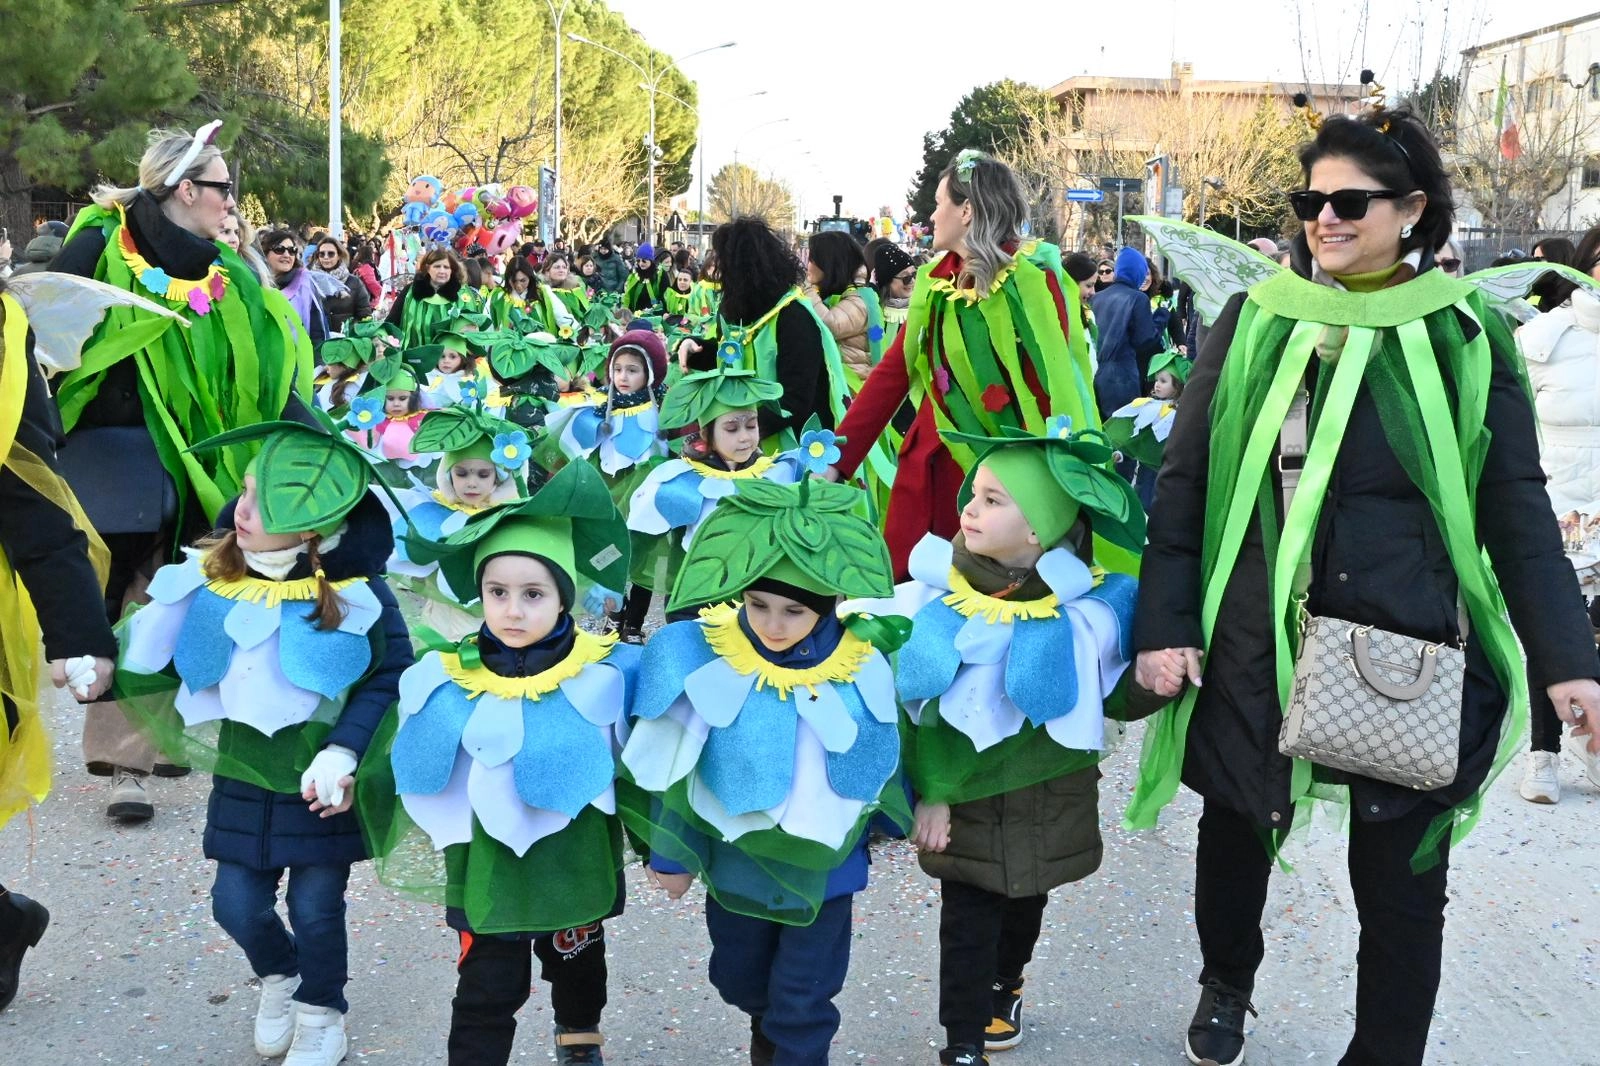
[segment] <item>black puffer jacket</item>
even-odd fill
[[[203,841],[205,857],[261,869],[276,869],[299,865],[344,865],[369,857],[354,810],[324,819],[309,810],[308,802],[297,793],[275,793],[252,784],[218,775],[214,777]],[[374,629],[374,646],[383,656],[368,675],[353,687],[339,718],[324,743],[349,748],[361,758],[381,720],[396,701],[400,675],[415,662],[408,632],[393,595],[381,577],[394,545],[390,522],[381,504],[369,493],[349,516],[347,529],[337,547],[320,557],[330,581],[365,575],[384,610]],[[303,556],[289,578],[310,577],[310,562]],[[219,516],[219,528],[231,528],[234,503],[228,504]],[[293,768],[303,773],[305,764]]]
[[[1363,384],[1343,437],[1313,543],[1309,611],[1434,641],[1455,641],[1457,580],[1431,509],[1388,444],[1371,391]],[[1545,494],[1532,408],[1504,353],[1495,353],[1485,420],[1492,438],[1478,488],[1477,533],[1487,550],[1536,686],[1600,674],[1584,606]],[[1277,751],[1283,712],[1277,695],[1266,564],[1260,524],[1253,519],[1223,598],[1187,738],[1182,780],[1188,787],[1268,828],[1288,827],[1291,761]],[[1245,297],[1230,303],[1209,333],[1188,386],[1166,450],[1142,562],[1134,646],[1142,650],[1201,646],[1201,552],[1206,508],[1212,401]],[[1367,778],[1319,771],[1321,778],[1349,784],[1356,816],[1373,821],[1399,818],[1425,801],[1447,809],[1473,794],[1487,778],[1507,703],[1480,644],[1469,641],[1457,780],[1447,787],[1425,793]],[[1465,338],[1477,336],[1477,324],[1461,320]]]

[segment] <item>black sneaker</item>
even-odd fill
[[[939,1053],[939,1066],[988,1066],[988,1059],[980,1049],[967,1045],[944,1048]]]
[[[763,1017],[751,1015],[750,1060],[751,1066],[773,1066],[777,1049],[775,1043],[767,1037],[761,1027]]]
[[[992,1019],[985,1032],[984,1051],[989,1052],[1011,1049],[1021,1043],[1023,1034],[1021,1018],[1022,1008],[1021,990],[1023,981],[1019,979],[1013,981],[997,980],[992,987]]]
[[[1260,1016],[1246,994],[1213,978],[1204,983],[1202,995],[1187,1034],[1185,1051],[1189,1062],[1198,1066],[1240,1066],[1245,1062],[1244,1040],[1245,1013]]]
[[[561,1066],[603,1066],[603,1056],[601,1050],[604,1040],[597,1027],[569,1028],[558,1024],[554,1027],[557,1063]]]
[[[49,913],[44,906],[29,898],[13,892],[0,897],[0,906],[11,911],[5,924],[6,932],[0,939],[0,1011],[4,1010],[13,1000],[18,990],[22,957],[29,948],[37,945],[49,923]]]

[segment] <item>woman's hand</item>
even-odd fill
[[[1200,687],[1202,651],[1196,648],[1179,648],[1138,652],[1135,663],[1135,681],[1142,687],[1161,696],[1175,697],[1181,692],[1185,681]]]
[[[1562,721],[1572,726],[1574,735],[1588,737],[1587,750],[1592,754],[1600,754],[1600,731],[1595,723],[1600,722],[1600,684],[1592,679],[1576,679],[1549,686],[1546,691]]]
[[[664,890],[670,900],[676,900],[683,896],[693,882],[695,875],[688,873],[667,873],[659,872],[653,869],[647,869],[647,876],[651,883]]]
[[[950,806],[946,804],[934,804],[919,802],[915,807],[912,841],[920,851],[943,852],[948,846],[950,839]]]

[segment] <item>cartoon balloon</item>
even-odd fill
[[[474,225],[480,221],[481,215],[478,207],[470,201],[466,201],[459,204],[451,213],[459,227],[464,228],[469,225]]]
[[[521,241],[521,224],[515,220],[507,220],[502,222],[491,231],[479,231],[489,233],[487,241],[480,241],[492,257],[498,255],[515,246]]]
[[[525,218],[535,213],[538,208],[538,200],[536,191],[531,187],[524,185],[516,185],[507,190],[507,196],[510,206],[510,217],[514,219]]]
[[[408,202],[403,205],[402,216],[403,222],[408,226],[418,226],[431,209],[427,204],[419,202]]]
[[[425,240],[437,242],[448,241],[458,228],[455,220],[449,212],[441,208],[433,208],[421,221],[421,233]]]
[[[437,201],[443,187],[439,178],[429,175],[421,175],[413,178],[403,200],[407,203],[417,203],[432,207]]]

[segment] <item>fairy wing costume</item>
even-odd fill
[[[311,344],[293,310],[278,290],[264,286],[232,250],[187,233],[166,219],[156,201],[141,194],[129,208],[91,206],[80,211],[68,235],[62,262],[110,285],[163,303],[187,321],[188,328],[135,307],[112,307],[84,348],[80,365],[62,376],[57,396],[67,433],[123,421],[113,412],[119,392],[137,393],[141,416],[163,467],[176,484],[180,508],[192,493],[208,522],[237,491],[252,447],[196,454],[188,446],[224,431],[280,418],[295,391],[309,404],[313,378]],[[151,262],[156,243],[185,262]],[[97,260],[89,267],[83,249],[104,242]]]
[[[642,792],[625,794],[622,815],[655,854],[704,877],[713,896],[730,910],[790,924],[806,925],[815,918],[830,873],[855,848],[868,820],[880,809],[907,815],[898,775],[899,755],[893,675],[886,656],[904,633],[903,620],[847,618],[840,641],[822,661],[803,667],[776,664],[761,653],[736,606],[724,604],[703,610],[699,620],[673,623],[656,632],[643,654],[631,736],[621,758],[628,777]],[[733,599],[759,578],[773,579],[821,594],[883,595],[890,591],[886,553],[872,526],[855,514],[863,503],[858,490],[814,481],[791,487],[755,482],[721,502],[700,531],[674,587],[671,607]]]
[[[26,349],[30,323],[15,295],[0,295],[0,494],[0,825],[46,796],[51,782],[50,740],[38,716],[40,647],[49,660],[79,654],[115,657],[115,643],[105,622],[101,596],[107,563],[106,552],[70,491],[52,467],[54,443],[59,431],[45,383]],[[57,358],[75,356],[74,341],[56,347]]]
[[[1144,562],[1138,648],[1201,647],[1207,651],[1207,682],[1153,719],[1146,735],[1139,784],[1126,818],[1131,826],[1151,826],[1182,780],[1270,829],[1283,829],[1317,798],[1350,799],[1361,818],[1397,817],[1425,800],[1442,808],[1412,861],[1420,869],[1438,861],[1440,844],[1463,837],[1475,821],[1484,787],[1516,751],[1529,706],[1514,620],[1536,685],[1595,675],[1594,654],[1576,585],[1542,491],[1532,413],[1522,369],[1506,326],[1477,285],[1430,271],[1372,294],[1350,293],[1279,271],[1233,299],[1207,342],[1177,417]],[[1458,593],[1472,628],[1462,706],[1462,759],[1454,784],[1425,794],[1279,756],[1276,737],[1292,679],[1300,610],[1340,617],[1431,640],[1454,641]],[[1309,388],[1313,396],[1311,445],[1299,488],[1285,516],[1271,465],[1284,416],[1296,391]]]

